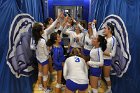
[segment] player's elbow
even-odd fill
[[[113,52],[109,54],[111,55],[109,56],[114,57],[115,56],[115,52]]]
[[[103,61],[101,61],[99,66],[103,66],[104,62],[103,64]]]

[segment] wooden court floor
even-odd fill
[[[55,71],[52,73],[54,77],[53,83],[52,81],[51,86],[52,90],[51,93],[55,93],[54,90],[55,90],[56,80],[56,72]],[[107,89],[106,88],[105,84],[102,80],[100,88],[98,88],[98,92],[101,93],[105,93],[103,92]],[[34,88],[33,93],[43,93],[43,91],[39,91],[38,88],[38,84],[36,84],[38,83],[34,84]],[[63,91],[60,93],[65,93],[64,89],[65,91],[65,85],[63,85],[61,90]],[[90,84],[87,91],[87,93],[88,93],[88,90],[91,90]]]

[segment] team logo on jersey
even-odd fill
[[[117,47],[115,57],[113,57],[112,64],[112,75],[117,75],[118,77],[122,77],[123,75],[127,70],[131,60],[131,54],[130,56],[129,46],[128,35],[127,30],[123,21],[119,16],[115,15],[110,15],[106,17],[103,22],[99,28],[99,34],[102,34],[103,30],[103,29],[108,21],[109,22],[110,22],[114,24],[115,30],[114,29],[116,40],[117,38]]]
[[[29,76],[33,70],[32,63],[32,50],[30,50],[30,44],[31,34],[31,30],[32,26],[35,21],[29,14],[20,14],[16,16],[13,21],[11,25],[11,27],[9,33],[9,47],[7,55],[7,63],[10,68],[12,73],[18,78],[21,76]]]

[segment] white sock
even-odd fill
[[[101,84],[101,80],[98,80],[98,86],[99,88]]]
[[[108,88],[105,93],[112,93],[111,88],[111,86],[108,86]]]
[[[92,88],[92,92],[94,93],[98,93],[98,90],[94,88]]]
[[[108,86],[108,89],[111,90],[111,86]]]

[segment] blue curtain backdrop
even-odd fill
[[[91,10],[89,16],[89,21],[93,20],[94,18],[97,19],[97,27],[99,27],[105,17],[111,14],[115,14],[121,17],[123,20],[126,26],[128,32],[130,48],[130,52],[132,59],[127,71],[123,76],[124,77],[119,78],[115,76],[112,76],[112,87],[113,93],[140,93],[140,42],[140,29],[139,31],[140,23],[140,1],[138,0],[91,0]]]
[[[38,21],[43,21],[43,15],[42,10],[43,12],[42,1],[40,0],[0,0],[0,33],[0,93],[32,93],[32,85],[34,81],[35,77],[34,76],[26,77],[16,78],[11,72],[7,64],[6,63],[6,57],[8,49],[9,35],[10,26],[14,18],[17,14],[23,13],[27,13],[34,17],[35,20]]]
[[[110,14],[115,14],[120,16],[123,20],[126,26],[128,32],[130,48],[130,51],[132,59],[127,72],[126,73],[122,78],[120,78],[113,76],[112,79],[112,85],[113,93],[139,93],[140,89],[140,85],[139,87],[140,81],[140,64],[139,60],[140,56],[140,42],[139,44],[140,38],[140,34],[139,30],[140,24],[140,1],[138,0],[91,0],[91,9],[89,17],[90,22],[93,18],[97,19],[97,27],[99,27],[101,23],[106,16]],[[18,79],[12,74],[9,68],[6,63],[6,58],[8,47],[8,40],[10,27],[11,23],[16,15],[20,13],[28,13],[34,17],[36,21],[42,21],[47,17],[46,13],[47,11],[45,10],[47,5],[47,2],[44,6],[44,0],[0,0],[0,23],[1,21],[0,30],[0,89],[1,93],[32,93],[32,85],[34,80],[34,76],[28,77],[22,77]]]

